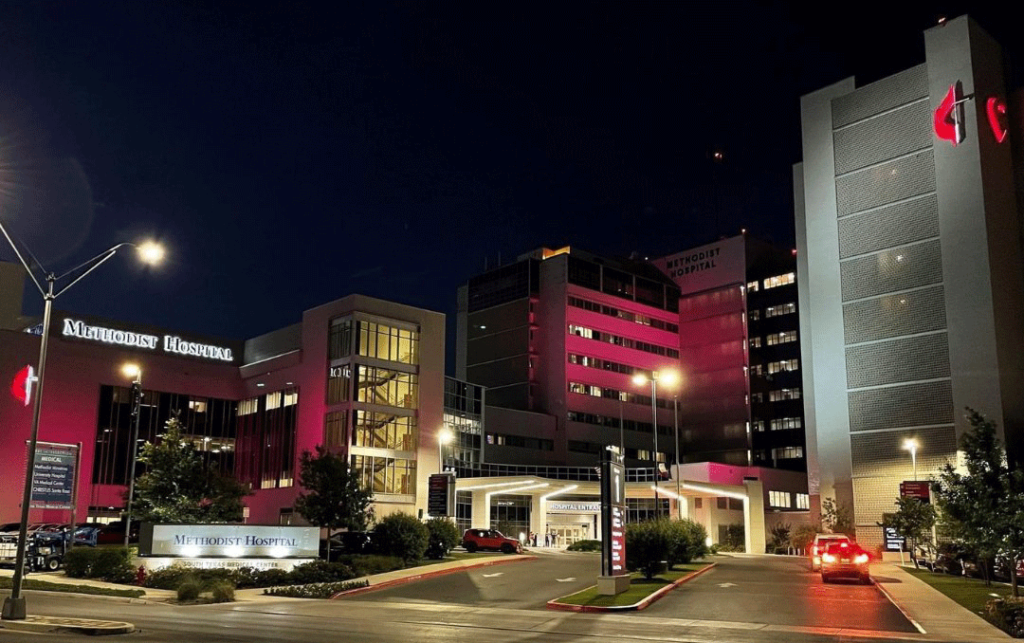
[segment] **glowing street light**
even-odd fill
[[[910,451],[912,459],[913,473],[913,480],[917,480],[916,454],[919,444],[915,438],[905,438],[901,449]]]
[[[657,462],[658,448],[658,435],[656,399],[658,381],[662,382],[664,386],[673,387],[679,382],[679,374],[673,370],[653,371],[650,379],[644,373],[638,373],[631,379],[636,386],[645,386],[649,380],[651,387],[651,398],[653,441],[654,449],[652,455],[655,480],[654,488],[655,496],[655,508],[656,514],[660,512],[658,460]]]
[[[455,436],[449,428],[441,428],[437,434],[439,454],[439,472],[444,473],[443,456],[443,450],[444,446],[452,442]]]
[[[132,247],[139,250],[140,259],[149,264],[157,263],[163,256],[163,248],[151,241],[143,244],[123,243],[114,246],[59,276],[46,270],[36,261],[43,273],[44,287],[26,261],[22,250],[17,246],[4,226],[0,222],[0,232],[11,247],[34,285],[44,299],[44,308],[38,365],[37,387],[27,457],[26,470],[22,500],[18,541],[11,595],[5,599],[0,617],[5,620],[24,620],[26,616],[26,601],[22,593],[26,558],[27,530],[40,417],[45,378],[45,370],[53,301],[115,255],[121,248]],[[57,283],[65,280],[69,282],[57,289]]]

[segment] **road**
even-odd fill
[[[581,614],[544,610],[545,600],[593,583],[596,556],[563,554],[542,556],[534,561],[480,568],[333,601],[279,600],[200,606],[128,603],[124,600],[28,592],[30,613],[125,620],[135,623],[140,631],[117,639],[134,642],[261,643],[305,643],[322,640],[364,643],[395,641],[402,643],[584,643],[629,642],[776,643],[832,643],[850,640],[844,633],[810,629],[817,626],[875,629],[874,640],[921,639],[897,614],[893,614],[876,588],[853,585],[821,586],[817,576],[801,570],[797,560],[718,558],[719,567],[677,590],[644,612],[613,614]],[[67,634],[32,634],[0,630],[0,643],[55,643],[77,638]]]
[[[847,580],[826,584],[821,581],[820,574],[809,572],[805,560],[784,557],[718,557],[716,568],[689,582],[639,614],[641,617],[686,619],[799,627],[832,627],[917,634],[917,630],[874,585],[865,586]]]

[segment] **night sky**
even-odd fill
[[[540,246],[572,245],[603,254],[661,256],[739,232],[740,228],[788,247],[793,244],[791,165],[800,160],[799,96],[854,74],[861,85],[924,61],[922,30],[965,12],[964,5],[926,3],[844,4],[847,14],[812,13],[783,4],[718,3],[699,11],[690,3],[329,3],[3,2],[0,10],[0,217],[48,267],[59,273],[116,243],[152,236],[167,244],[170,259],[159,271],[143,270],[130,255],[116,258],[58,300],[56,308],[208,335],[245,339],[298,321],[303,310],[355,292],[447,313],[453,330],[456,288],[471,276]],[[1017,29],[992,3],[971,3],[969,13],[1006,46]],[[27,313],[41,311],[39,295],[27,290]]]

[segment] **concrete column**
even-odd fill
[[[704,497],[703,504],[706,508],[706,514],[707,518],[704,526],[713,543],[717,544],[719,541],[718,532],[717,497]]]
[[[530,519],[530,530],[538,535],[538,542],[543,545],[543,539],[547,529],[547,516],[548,501],[543,499],[541,494],[534,494],[532,497]]]
[[[471,524],[473,528],[490,529],[490,500],[485,489],[471,491],[472,496],[472,509]]]
[[[747,553],[753,553],[762,554],[766,552],[766,543],[763,494],[763,484],[757,480],[744,480],[747,498],[743,502],[743,507],[745,531],[745,549]]]

